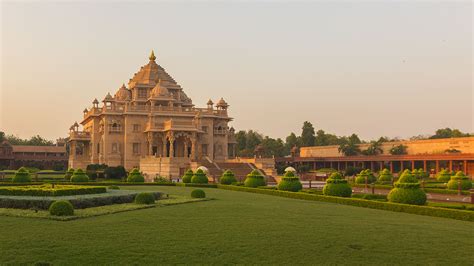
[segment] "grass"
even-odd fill
[[[251,193],[203,188],[207,196],[217,199],[200,204],[182,204],[171,207],[145,209],[65,222],[42,219],[0,217],[0,234],[1,238],[0,264],[32,264],[38,262],[48,262],[54,264],[198,264],[378,264],[424,264],[471,265],[474,261],[474,223],[448,219],[377,210],[320,202],[298,200]],[[180,187],[157,187],[141,186],[128,189],[160,191],[174,195],[188,196],[194,188]]]

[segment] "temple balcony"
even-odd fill
[[[69,135],[70,141],[73,140],[89,141],[91,140],[91,136],[90,132],[82,131],[71,131]]]

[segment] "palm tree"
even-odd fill
[[[352,156],[356,155],[360,153],[360,149],[358,145],[359,144],[356,144],[354,140],[350,138],[344,138],[344,139],[341,144],[340,144],[338,149],[340,153],[344,154],[346,156]]]

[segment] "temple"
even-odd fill
[[[232,119],[228,114],[229,104],[222,98],[215,103],[210,99],[205,108],[197,108],[176,81],[157,62],[153,51],[147,63],[130,79],[127,87],[124,83],[113,96],[109,93],[103,98],[101,106],[96,98],[92,103],[92,107],[84,109],[82,122],[71,125],[69,141],[70,149],[69,168],[84,168],[90,164],[105,164],[109,166],[123,165],[127,170],[137,167],[150,178],[157,176],[176,177],[181,176],[187,168],[193,169],[203,165],[209,168],[214,168],[213,175],[219,175],[222,170],[217,163],[235,163],[225,168],[238,167],[248,163],[235,162],[235,144],[234,129],[228,126]],[[247,173],[254,167],[245,166]],[[84,128],[79,131],[79,123]]]

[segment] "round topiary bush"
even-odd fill
[[[194,174],[191,179],[191,183],[199,183],[204,184],[208,183],[208,180],[207,176],[202,169],[198,169]]]
[[[74,209],[72,204],[68,201],[60,200],[61,201],[56,201],[51,204],[49,208],[49,212],[51,215],[58,216],[72,216],[74,213]]]
[[[370,169],[365,169],[367,170],[363,170],[356,176],[355,183],[360,184],[365,184],[366,176],[367,178],[367,183],[369,184],[373,183],[377,180]]]
[[[380,172],[378,177],[378,181],[382,183],[388,183],[392,182],[393,178],[391,171],[385,168]]]
[[[26,168],[22,167],[17,170],[12,180],[13,183],[26,183],[31,182],[31,177],[29,172]]]
[[[261,175],[258,170],[254,170],[249,174],[248,174],[244,182],[244,186],[249,187],[253,187],[266,186],[266,182],[264,176]]]
[[[191,192],[191,197],[194,198],[205,198],[206,196],[205,192],[202,190],[200,189],[196,189]]]
[[[440,169],[442,170],[438,172],[436,176],[437,181],[442,182],[446,182],[450,181],[451,177],[451,175],[448,170],[444,169]]]
[[[293,171],[287,171],[280,181],[277,186],[278,190],[288,191],[297,192],[301,190],[303,188],[301,183],[299,177],[295,175]]]
[[[133,168],[131,172],[129,174],[127,178],[127,182],[132,183],[143,183],[145,182],[145,178],[143,176],[137,168]]]
[[[388,201],[392,202],[408,204],[419,205],[424,205],[427,199],[426,194],[420,187],[420,183],[419,183],[417,178],[413,176],[409,170],[405,170],[402,174],[399,179],[395,184],[395,188],[391,190],[387,197]]]
[[[73,168],[69,168],[65,174],[64,178],[67,180],[71,180],[70,179],[74,173],[74,169]]]
[[[143,192],[136,195],[134,201],[137,204],[152,204],[155,202],[155,198],[153,194],[151,194],[153,193]]]
[[[78,168],[78,169],[74,171],[74,173],[71,177],[70,181],[73,183],[80,183],[87,182],[89,181],[89,177],[87,175],[82,169]]]
[[[231,185],[233,183],[237,182],[237,181],[233,172],[229,170],[226,170],[223,174],[220,179],[220,183],[226,185]]]
[[[342,175],[338,172],[336,172],[331,174],[329,178],[327,179],[326,184],[323,189],[323,194],[326,195],[331,196],[346,197],[350,197],[352,193],[352,191],[351,187],[348,183],[347,180],[343,179]]]
[[[461,183],[461,190],[468,190],[472,188],[472,183],[468,176],[464,175],[465,174],[461,171],[457,171],[456,175],[451,176],[451,178],[449,182],[447,183],[447,187],[448,189],[457,190],[459,189],[459,180]]]
[[[185,183],[191,183],[191,180],[194,174],[192,170],[190,169],[185,172],[185,173],[182,177],[182,182]]]

